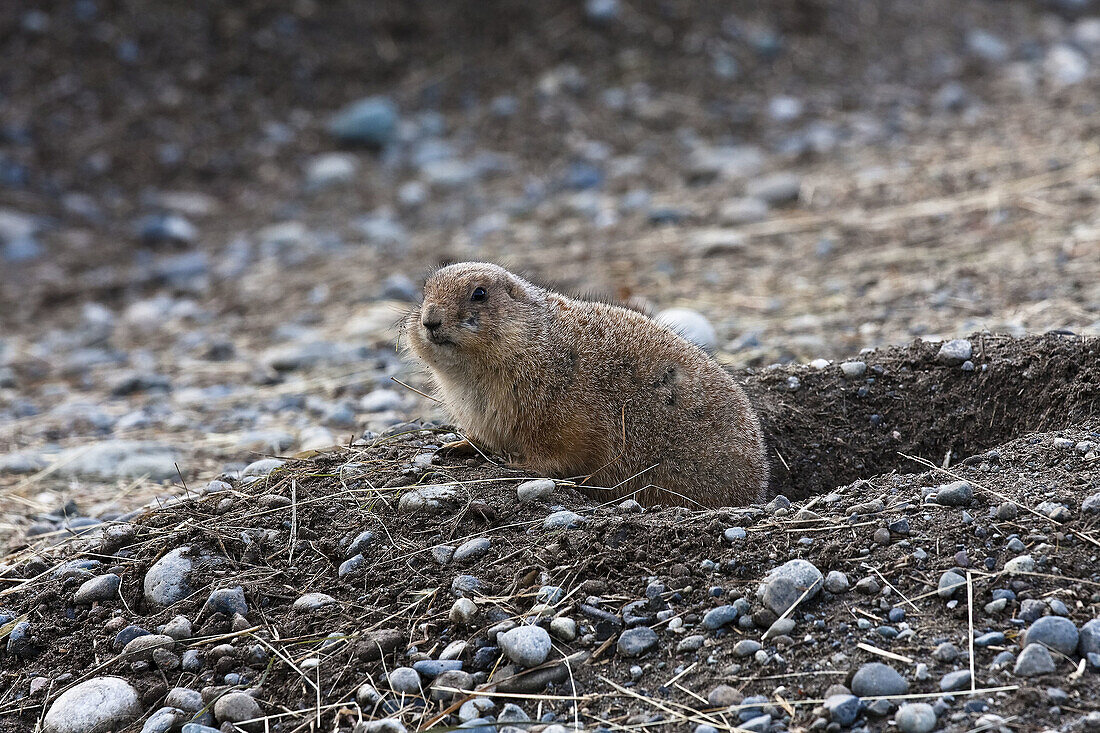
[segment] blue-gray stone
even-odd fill
[[[619,0],[586,0],[585,5],[585,13],[588,19],[596,23],[609,23],[617,19],[620,13],[620,4]]]
[[[957,507],[969,505],[973,499],[973,487],[966,481],[956,481],[936,487],[935,503],[945,506]]]
[[[375,96],[359,100],[343,108],[330,118],[327,125],[328,132],[342,142],[370,145],[376,147],[384,147],[392,141],[396,133],[398,121],[398,111],[393,101],[385,97]]]
[[[181,669],[186,672],[195,673],[199,672],[202,668],[203,664],[202,656],[198,650],[190,649],[184,652],[181,659]]]
[[[530,718],[524,710],[514,703],[506,703],[503,707],[501,711],[496,717],[498,723],[521,723],[530,721]]]
[[[420,694],[421,682],[419,675],[414,668],[406,667],[398,667],[391,670],[387,676],[387,681],[391,689],[395,692],[409,694]]]
[[[462,563],[471,561],[476,559],[488,552],[491,547],[491,541],[487,538],[481,537],[468,540],[457,547],[452,557],[455,562]]]
[[[742,527],[732,527],[725,530],[723,534],[724,539],[729,542],[732,542],[747,538],[747,531]]]
[[[1024,677],[1032,677],[1055,672],[1055,663],[1047,647],[1039,643],[1031,643],[1026,646],[1017,658],[1014,668],[1014,675]]]
[[[74,603],[79,604],[108,601],[117,598],[121,582],[121,577],[114,574],[105,574],[85,581],[77,590],[74,596]]]
[[[459,575],[452,581],[451,590],[455,595],[468,597],[484,594],[484,584],[477,577],[470,575]]]
[[[471,666],[474,670],[483,671],[490,669],[500,657],[501,652],[499,646],[485,646],[478,649],[475,653],[471,662]]]
[[[719,629],[728,624],[735,622],[740,614],[737,608],[732,605],[725,605],[712,609],[705,614],[702,621],[703,627],[711,631]]]
[[[965,578],[959,574],[953,571],[946,571],[941,576],[938,583],[938,595],[942,598],[948,599],[953,597],[959,592],[960,588],[965,588],[966,584]]]
[[[959,655],[958,649],[952,643],[946,642],[939,645],[933,652],[933,657],[938,661],[945,663],[951,663],[958,659]]]
[[[735,657],[747,657],[753,655],[762,648],[762,644],[756,640],[750,639],[743,639],[734,646],[733,652]]]
[[[171,213],[147,215],[139,224],[139,233],[142,240],[147,243],[152,244],[168,243],[177,244],[188,244],[194,242],[198,235],[197,229],[190,222],[180,215]]]
[[[810,600],[818,594],[823,584],[823,575],[812,563],[803,559],[793,559],[770,571],[765,577],[760,595],[765,605],[776,614],[782,615],[805,594],[804,602]]]
[[[861,703],[858,697],[850,694],[836,694],[826,698],[824,705],[830,721],[845,727],[850,726],[858,717],[861,707]]]
[[[159,709],[148,718],[141,729],[141,733],[168,733],[177,723],[178,719],[184,715],[182,711],[167,706]]]
[[[461,670],[464,663],[460,660],[423,660],[416,662],[412,665],[413,669],[426,678],[433,679],[444,672],[449,671]]]
[[[959,670],[947,674],[942,677],[940,683],[940,690],[946,692],[953,692],[968,689],[971,685],[971,675],[969,670]]]
[[[116,650],[120,650],[126,646],[132,640],[141,636],[148,635],[150,632],[139,626],[135,625],[128,625],[119,631],[115,636],[112,642],[112,648]]]
[[[951,365],[958,365],[972,356],[972,345],[968,339],[953,339],[942,344],[937,354],[937,359],[942,362]]]
[[[764,714],[750,719],[741,723],[739,728],[754,733],[766,733],[770,728],[773,717],[769,714]]]
[[[192,590],[189,583],[193,565],[191,559],[187,557],[190,547],[184,546],[168,552],[147,571],[143,583],[145,597],[151,603],[164,606],[179,602],[191,594]]]
[[[1081,627],[1079,635],[1078,653],[1082,658],[1094,653],[1100,654],[1100,617],[1087,622]]]
[[[510,630],[497,636],[497,643],[505,655],[513,662],[524,667],[533,667],[545,662],[551,650],[552,643],[549,635],[546,630],[540,627],[531,625],[524,625]]]
[[[543,528],[547,530],[570,529],[576,528],[583,522],[583,518],[576,513],[568,510],[561,510],[548,515],[544,521]]]
[[[3,242],[0,246],[0,258],[7,262],[15,264],[33,261],[42,256],[45,250],[36,238],[32,236],[25,236]]]
[[[763,709],[769,705],[769,698],[758,695],[744,698],[741,703],[738,715],[742,722],[761,716]]]
[[[470,733],[498,733],[498,727],[492,718],[478,717],[459,724],[458,729]]]
[[[365,557],[361,554],[357,554],[352,557],[344,561],[338,568],[338,577],[344,577],[356,571],[365,564]]]
[[[646,626],[638,626],[622,632],[617,643],[617,652],[624,657],[639,657],[657,646],[658,638],[654,630]]]
[[[937,722],[937,716],[932,706],[926,703],[908,703],[901,706],[895,715],[895,723],[901,733],[930,733],[935,729]]]
[[[1079,639],[1079,633],[1073,622],[1067,618],[1055,616],[1046,616],[1035,621],[1022,636],[1022,642],[1024,646],[1037,643],[1068,656],[1074,655],[1077,650]]]
[[[1003,632],[996,631],[988,632],[979,636],[974,639],[974,646],[982,648],[992,646],[1005,644],[1007,640]]]
[[[218,589],[211,592],[206,603],[206,607],[215,612],[220,612],[229,616],[238,613],[243,616],[248,614],[248,605],[246,601],[243,588],[239,586],[228,588]]]
[[[52,733],[78,733],[128,729],[128,725],[140,715],[143,709],[137,691],[125,680],[118,677],[98,677],[80,683],[61,694],[51,705],[44,718],[44,729]]]
[[[8,652],[22,658],[29,658],[34,656],[38,653],[38,649],[33,641],[32,632],[32,626],[29,621],[25,620],[16,624],[10,632],[8,636],[7,647]]]
[[[851,687],[852,692],[860,697],[891,696],[905,694],[908,690],[908,683],[904,677],[894,669],[886,664],[875,662],[863,664],[853,677]]]

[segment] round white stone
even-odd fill
[[[142,708],[137,692],[126,680],[116,677],[100,677],[81,683],[60,695],[51,706],[44,719],[44,730],[48,733],[102,733],[113,730],[120,730],[140,715]]]

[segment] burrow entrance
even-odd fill
[[[939,344],[916,341],[907,346],[884,348],[860,357],[868,367],[862,377],[846,378],[837,364],[822,369],[801,365],[741,374],[759,413],[768,439],[773,468],[772,491],[799,500],[855,481],[896,470],[907,474],[924,469],[901,454],[926,458],[940,465],[950,451],[952,464],[1024,434],[1077,426],[1100,430],[1100,339],[1054,334],[1018,338],[977,333],[971,337],[973,372],[937,359]]]

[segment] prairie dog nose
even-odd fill
[[[443,317],[442,309],[435,305],[431,305],[424,308],[421,317],[421,325],[429,331],[433,331],[442,325]]]

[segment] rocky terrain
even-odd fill
[[[106,731],[518,729],[797,730],[1100,730],[1100,385],[1100,152],[1096,145],[1100,10],[1087,1],[777,2],[318,3],[307,0],[240,4],[82,0],[2,6],[0,89],[0,731]],[[631,301],[665,317],[728,365],[750,392],[768,432],[775,479],[767,505],[705,512],[610,502],[480,456],[441,451],[450,434],[421,371],[402,354],[396,324],[430,267],[459,259],[491,259],[562,289]]]

